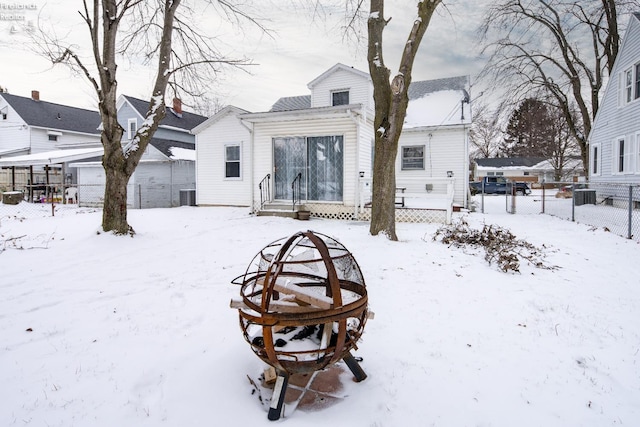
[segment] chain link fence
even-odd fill
[[[23,185],[12,191],[3,191],[0,195],[0,218],[14,215],[27,217],[36,216],[52,216],[61,209],[88,208],[103,208],[105,187],[102,183],[94,185]],[[162,184],[150,185],[132,184],[127,187],[127,208],[136,209],[176,207],[183,205],[195,206],[195,184],[192,182],[180,184]]]
[[[486,195],[480,194],[473,196],[472,201],[477,209],[484,213],[537,214],[546,214],[608,230],[626,238],[640,241],[640,185],[633,185],[621,183],[581,183],[559,182],[546,182],[533,189],[531,194],[527,196],[513,195],[508,190],[506,195]]]

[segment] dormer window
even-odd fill
[[[128,119],[127,131],[127,135],[129,140],[132,140],[135,135],[137,131],[137,119],[135,118],[130,118],[132,119]]]
[[[343,91],[336,91],[332,92],[332,106],[347,105],[349,104],[349,91]]]

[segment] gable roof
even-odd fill
[[[207,117],[192,113],[183,111],[180,117],[173,113],[172,109],[168,106],[166,106],[166,113],[165,117],[160,124],[160,126],[170,127],[189,131],[205,121]],[[141,117],[145,117],[149,107],[149,101],[134,98],[126,95],[121,95]]]
[[[515,157],[513,158],[490,158],[474,159],[475,163],[480,167],[497,168],[522,167],[531,167],[548,159],[541,157]]]
[[[191,130],[192,134],[196,134],[201,132],[226,116],[230,114],[238,115],[240,114],[249,113],[249,111],[230,105],[223,108],[217,112],[212,116],[192,129]]]
[[[349,72],[357,75],[366,79],[370,81],[371,79],[369,74],[363,71],[357,69],[351,66],[349,66],[339,63],[337,63],[332,67],[327,70],[313,80],[307,85],[310,90],[314,86],[321,81],[325,79],[332,74],[340,70]]]
[[[6,93],[0,94],[6,101],[29,126],[58,130],[63,131],[98,135],[100,133],[99,128],[101,121],[100,116],[98,112],[44,101],[37,101],[30,98],[13,95]]]

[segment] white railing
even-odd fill
[[[403,178],[396,181],[396,207],[406,209],[418,209],[441,210],[446,211],[446,221],[450,224],[453,208],[455,178]],[[372,200],[372,180],[368,178],[360,178],[359,184],[358,211],[363,214],[365,207],[370,207]]]

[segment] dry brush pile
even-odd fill
[[[471,228],[465,220],[461,219],[453,224],[441,227],[436,231],[433,237],[433,241],[439,241],[450,246],[466,249],[468,248],[484,250],[484,258],[490,265],[495,264],[504,272],[520,272],[520,262],[523,260],[538,268],[547,269],[555,269],[559,267],[548,265],[544,262],[548,248],[544,245],[540,248],[524,240],[519,239],[507,229],[496,225],[490,225],[484,224],[481,230]]]

